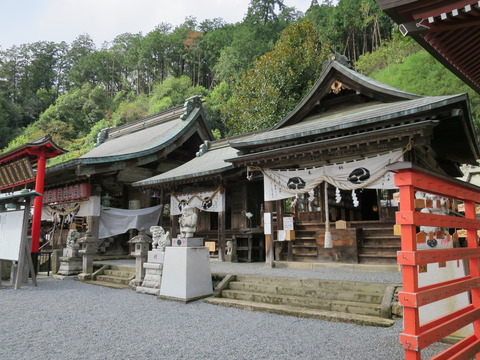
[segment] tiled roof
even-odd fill
[[[201,156],[198,156],[184,164],[177,167],[167,172],[158,175],[132,184],[134,186],[144,186],[178,181],[205,176],[219,174],[227,170],[233,169],[233,164],[225,162],[225,159],[234,158],[237,154],[237,150],[232,148],[226,140],[219,140],[221,141],[211,142],[209,146],[209,150]]]
[[[156,116],[140,120],[123,127],[108,130],[108,138],[101,144],[79,158],[91,163],[104,162],[115,160],[116,161],[138,157],[157,151],[165,147],[189,126],[195,118],[200,109],[195,109],[187,120],[183,120],[179,117],[183,112],[183,107],[179,107],[169,111],[168,113],[162,113]]]
[[[381,103],[351,111],[322,114],[306,118],[301,123],[286,127],[266,132],[255,134],[231,143],[234,148],[240,148],[278,142],[295,138],[299,138],[351,128],[358,126],[368,125],[378,123],[385,120],[406,116],[410,114],[418,114],[459,101],[465,101],[465,95],[454,95],[452,96],[442,96],[424,97],[412,100],[406,100],[393,103]]]

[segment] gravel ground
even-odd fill
[[[60,280],[39,277],[37,288],[29,284],[16,291],[10,286],[0,290],[0,359],[103,359],[275,359],[368,360],[403,359],[403,352],[398,340],[398,335],[402,330],[402,322],[398,321],[390,328],[365,327],[361,326],[247,311],[210,305],[201,300],[187,304],[160,300],[151,295],[139,294],[130,290],[116,290],[69,280]],[[312,270],[286,269],[268,269],[262,264],[226,264],[212,261],[212,272],[276,274],[280,276],[313,277],[365,281],[399,282],[399,273],[382,273],[325,268]],[[429,358],[447,345],[435,344],[422,352],[422,358]]]

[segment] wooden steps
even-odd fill
[[[361,245],[359,248],[359,263],[364,264],[397,264],[397,251],[401,251],[401,240],[400,236],[393,235],[393,226],[387,226],[385,227],[379,227],[363,228],[363,240]]]

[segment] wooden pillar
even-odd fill
[[[477,229],[475,228],[467,228],[467,239],[468,247],[473,249],[477,249],[480,247],[478,242]],[[470,277],[479,279],[480,275],[480,260],[477,256],[469,259]],[[469,219],[476,219],[476,204],[471,201],[465,201],[465,217]],[[471,300],[472,304],[476,309],[480,308],[480,287],[475,287],[477,288],[471,290]],[[474,334],[478,339],[480,336],[480,320],[477,319],[473,322]],[[477,354],[475,359],[480,359],[480,354]]]
[[[218,212],[218,255],[219,261],[224,262],[225,260],[226,238],[226,226],[225,211],[221,211],[223,212]]]
[[[277,215],[276,228],[277,230],[284,229],[283,220],[283,219],[285,212],[284,205],[284,201],[282,200],[277,200],[276,203],[276,211]],[[277,256],[276,260],[280,260],[280,255],[283,249],[284,243],[286,242],[281,242],[277,241],[276,244],[274,241],[274,246],[278,247],[278,250],[274,252]]]
[[[270,214],[270,222],[265,221],[264,224],[265,240],[266,262],[266,267],[274,267],[274,260],[273,237],[273,216],[272,212],[273,208],[273,203],[270,201],[266,201],[265,204],[265,216],[269,216],[266,214]]]
[[[171,215],[170,217],[171,229],[171,233],[172,241],[177,238],[177,236],[179,233],[179,226],[177,217],[175,215]]]
[[[159,226],[162,226],[163,218],[163,212],[165,208],[165,190],[162,188],[160,191],[160,200],[162,207],[161,214],[159,220]]]
[[[417,265],[404,265],[402,267],[403,291],[409,293],[417,293],[419,288],[418,283]],[[418,310],[414,307],[405,306],[403,315],[404,319],[404,332],[408,334],[420,334],[420,324]],[[401,241],[402,247],[402,251],[411,251],[413,252],[417,250],[416,241],[416,225],[405,225],[401,224],[402,236]],[[400,212],[416,211],[414,202],[415,194],[415,189],[411,186],[399,186],[400,198]],[[406,360],[421,360],[420,351],[405,349],[404,352]],[[399,177],[398,173],[395,177]]]

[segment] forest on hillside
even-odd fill
[[[183,104],[185,99],[194,95],[203,95],[209,123],[217,138],[267,128],[280,120],[299,103],[322,71],[322,65],[332,51],[345,55],[358,71],[403,90],[426,95],[439,95],[469,92],[474,122],[479,122],[480,102],[478,95],[445,69],[410,39],[401,37],[392,22],[372,0],[340,0],[334,5],[332,1],[313,1],[305,14],[287,5],[288,0],[251,0],[243,21],[231,25],[219,18],[198,22],[193,15],[178,26],[162,23],[148,33],[123,33],[98,48],[88,34],[79,35],[71,44],[48,42],[16,45],[0,51],[0,130],[3,135],[0,139],[0,148],[4,151],[51,133],[56,143],[70,151],[56,161],[78,157],[93,147],[100,129],[120,125]]]

